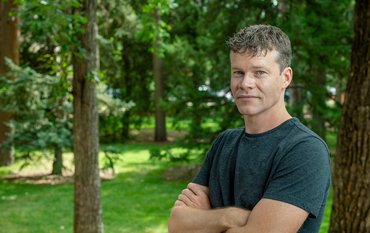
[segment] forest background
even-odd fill
[[[154,169],[157,179],[156,186],[174,191],[166,197],[175,198],[178,193],[202,160],[210,144],[220,132],[228,128],[243,126],[243,122],[234,105],[229,90],[229,52],[225,42],[237,30],[250,24],[271,24],[282,28],[292,41],[294,79],[286,94],[286,103],[290,113],[319,134],[329,145],[332,158],[335,158],[338,133],[348,77],[350,73],[351,55],[354,33],[355,1],[314,0],[310,1],[280,0],[263,1],[259,0],[107,0],[95,2],[93,28],[96,32],[93,42],[96,61],[94,68],[88,71],[83,82],[95,84],[97,96],[97,107],[99,122],[96,136],[100,142],[100,172],[110,169],[110,179],[129,180],[126,170]],[[0,138],[3,143],[0,158],[1,165],[9,167],[1,169],[2,186],[15,188],[8,178],[10,174],[45,162],[50,165],[49,173],[55,176],[68,176],[74,169],[72,152],[77,146],[73,142],[73,121],[76,96],[75,76],[83,65],[75,62],[89,56],[90,50],[84,47],[83,34],[91,19],[83,14],[86,1],[17,0],[1,2],[3,21],[6,3],[11,5],[6,16],[14,20],[15,27],[1,28],[0,41],[4,51],[10,46],[4,42],[8,36],[15,35],[10,41],[17,41],[9,59],[2,58],[0,87],[1,121],[7,122]],[[162,216],[162,226],[172,204],[168,203]],[[164,174],[174,183],[166,185],[160,184]],[[4,191],[1,201],[5,203],[11,196]],[[149,227],[136,232],[155,232]],[[164,232],[163,226],[157,232]],[[124,227],[118,232],[126,232]],[[144,141],[140,139],[147,134]]]

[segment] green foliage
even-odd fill
[[[104,156],[104,161],[102,165],[102,169],[105,170],[110,169],[112,170],[112,174],[114,177],[116,173],[115,171],[115,167],[114,167],[117,161],[121,160],[119,153],[120,153],[119,149],[117,147],[113,146],[108,146],[103,148]]]
[[[98,92],[98,97],[97,95],[98,100],[99,114],[106,117],[111,116],[118,117],[120,116],[131,108],[135,106],[135,105],[136,104],[131,101],[127,102],[123,102],[121,99],[112,97],[112,95],[107,94],[107,91],[103,85],[99,85]]]
[[[64,86],[58,78],[46,75],[42,75],[28,67],[22,68],[12,64],[10,60],[6,60],[11,70],[6,75],[0,76],[0,110],[12,113],[13,117],[9,124],[12,130],[7,140],[3,146],[15,145],[19,149],[26,153],[38,149],[49,149],[57,146],[62,148],[71,146],[71,126],[72,128],[71,117],[72,109],[70,97]]]
[[[140,22],[139,17],[141,10],[145,4],[144,1],[137,1],[113,0],[101,2],[98,7],[97,17],[99,29],[98,41],[100,46],[100,57],[101,81],[106,85],[106,89],[114,99],[120,99],[121,101],[135,104],[132,107],[119,116],[103,115],[100,118],[100,124],[101,140],[107,142],[127,140],[129,137],[129,126],[133,125],[140,127],[143,121],[143,117],[149,116],[153,108],[150,88],[153,82],[151,72],[152,67],[151,60],[151,53],[149,52],[150,42],[137,40],[137,36],[140,26]]]
[[[157,148],[149,149],[150,157],[149,159],[154,160],[164,160],[172,162],[189,162],[190,160],[190,152],[191,151],[187,150],[183,152],[177,152],[177,153],[170,149],[167,149],[163,150]]]
[[[82,25],[87,23],[86,18],[72,11],[80,6],[80,1],[76,0],[64,0],[48,1],[30,0],[23,3],[20,8],[21,29],[23,40],[21,44],[21,50],[24,55],[27,54],[23,60],[22,65],[32,65],[27,62],[34,62],[26,57],[31,56],[37,61],[41,61],[44,56],[32,56],[37,54],[39,55],[48,52],[50,59],[57,59],[53,54],[58,54],[63,57],[65,53],[69,53],[72,51],[79,51],[80,46],[80,40],[76,37],[77,33],[83,33],[82,29]]]
[[[163,62],[163,74],[165,86],[165,97],[162,104],[166,111],[166,115],[175,119],[172,127],[179,128],[186,122],[188,135],[178,143],[192,151],[194,147],[203,152],[219,132],[227,128],[243,126],[243,122],[233,103],[229,90],[229,52],[224,41],[240,28],[253,24],[267,23],[281,27],[291,38],[293,50],[294,85],[299,87],[298,100],[287,103],[290,112],[325,137],[326,126],[330,131],[336,131],[339,121],[341,105],[339,101],[332,103],[333,94],[327,90],[335,88],[337,97],[343,92],[348,74],[350,43],[352,39],[353,1],[348,0],[339,2],[329,1],[234,1],[224,0],[216,1],[172,0],[108,0],[99,2],[97,15],[100,70],[99,74],[91,74],[91,79],[99,78],[106,88],[102,91],[112,100],[99,99],[104,104],[100,106],[100,126],[101,140],[105,142],[128,140],[130,127],[141,128],[145,118],[152,116],[154,111],[153,91],[154,87],[152,60],[152,53],[160,56]],[[73,73],[71,63],[72,51],[85,52],[75,48],[81,47],[75,34],[81,33],[81,25],[86,24],[86,18],[75,13],[80,1],[73,0],[41,1],[23,1],[20,9],[22,41],[21,46],[21,63],[23,67],[28,66],[42,75],[57,76],[65,92],[70,92],[70,82]],[[207,128],[208,120],[212,118],[212,126]]]
[[[292,2],[289,6],[288,10],[293,12],[294,8],[294,14],[287,12],[285,20],[280,23],[288,30],[286,30],[292,41],[293,51],[293,64],[295,84],[301,85],[300,93],[303,105],[308,106],[307,111],[304,113],[313,117],[306,120],[313,129],[325,138],[326,132],[324,125],[328,125],[331,130],[338,127],[341,104],[329,105],[333,96],[328,90],[335,88],[338,96],[343,93],[349,70],[349,61],[350,47],[352,35],[352,4],[350,0],[338,2],[328,1],[307,1],[303,4],[296,2]]]
[[[146,5],[143,6],[142,10],[141,20],[137,37],[142,40],[151,42],[152,46],[150,47],[150,51],[158,56],[163,58],[165,53],[168,49],[167,42],[170,37],[169,31],[171,30],[171,26],[162,19],[162,16],[168,15],[173,10],[177,7],[177,5],[174,0],[149,0]],[[158,46],[155,45],[158,44]]]

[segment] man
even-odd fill
[[[224,131],[214,142],[199,173],[195,178],[179,196],[172,210],[168,228],[170,233],[209,233],[218,233],[222,232],[233,233],[290,233],[297,232],[314,233],[319,232],[327,198],[330,181],[329,153],[325,142],[288,113],[284,101],[284,93],[292,79],[292,70],[290,66],[291,54],[290,39],[277,27],[265,25],[255,25],[242,29],[226,42],[230,48],[231,74],[230,87],[236,105],[244,120],[244,128]]]

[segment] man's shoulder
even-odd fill
[[[313,141],[323,145],[326,146],[326,144],[324,140],[322,138],[309,128],[303,124],[297,119],[295,119],[291,122],[293,123],[292,129],[288,138],[289,138],[291,142],[309,141]]]
[[[307,153],[310,157],[316,154],[323,158],[328,157],[329,153],[328,147],[324,140],[314,132],[306,126],[301,123],[298,119],[294,119],[292,122],[291,128],[285,138],[280,142],[279,146],[282,150],[281,149],[282,154],[296,154],[297,150],[300,157],[304,157],[303,154]],[[327,155],[323,157],[322,155]]]
[[[232,129],[227,129],[221,132],[213,143],[213,147],[218,148],[218,149],[226,147],[226,148],[231,147],[233,147],[238,140],[244,133],[244,128],[230,128]]]

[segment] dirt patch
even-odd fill
[[[12,175],[1,178],[1,180],[4,180],[14,182],[19,182],[31,184],[38,184],[42,185],[44,184],[53,185],[69,183],[73,183],[73,177],[71,176],[62,176],[50,175],[40,174],[38,175],[27,175],[29,176],[23,175]]]
[[[73,174],[73,163],[70,161],[64,161],[64,165],[71,169],[64,169],[63,176],[55,175],[50,175],[51,167],[51,163],[49,159],[44,161],[38,161],[36,165],[34,163],[28,167],[21,170],[15,171],[11,174],[6,176],[0,177],[0,180],[5,180],[11,182],[19,182],[32,184],[49,185],[53,185],[69,183],[73,183],[74,179]],[[173,168],[166,170],[164,175],[164,179],[169,180],[188,180],[192,178],[196,173],[196,168],[193,166],[186,166],[180,167]],[[154,143],[154,129],[142,129],[140,130],[132,130],[130,133],[132,137],[132,142],[145,143]],[[168,141],[164,143],[172,143],[176,141],[176,140],[185,136],[186,132],[181,131],[169,130],[167,134]],[[100,171],[100,176],[102,181],[112,180],[115,177],[111,169],[105,169]]]
[[[54,185],[72,183],[74,182],[74,177],[72,173],[70,172],[69,171],[67,175],[65,172],[63,176],[57,175],[52,175],[45,173],[41,173],[38,171],[39,173],[31,172],[23,173],[25,172],[14,173],[10,175],[6,176],[0,178],[0,180],[12,182],[20,182],[29,184],[46,185]],[[114,177],[111,172],[101,171],[100,176],[100,177],[102,181],[106,181],[114,179]]]
[[[154,129],[141,129],[139,130],[134,130],[130,131],[130,135],[132,139],[129,141],[136,142],[146,143],[150,143],[154,142]],[[182,138],[185,136],[186,136],[186,132],[183,131],[169,130],[167,132],[167,139],[168,143],[172,143],[176,141],[177,139]]]

